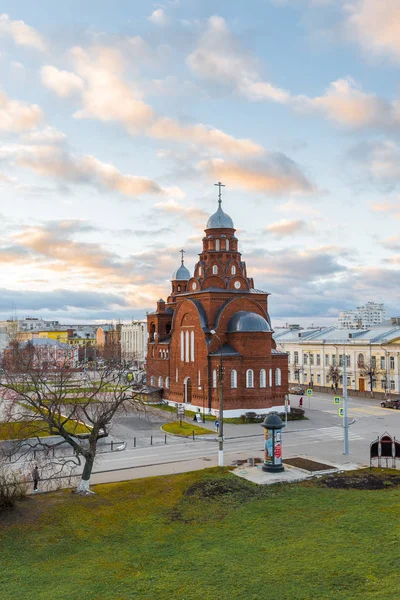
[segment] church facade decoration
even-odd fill
[[[268,293],[254,288],[253,279],[248,276],[246,264],[242,259],[232,219],[221,209],[221,183],[217,211],[208,220],[202,242],[202,248],[192,276],[184,264],[183,250],[180,267],[172,274],[171,291],[167,301],[159,300],[155,312],[148,315],[147,385],[162,388],[163,399],[176,403],[185,403],[202,412],[217,414],[219,405],[218,389],[221,364],[225,417],[238,416],[250,411],[259,412],[276,406],[282,407],[288,390],[288,357],[286,353],[278,352],[272,336],[273,331],[268,311]]]

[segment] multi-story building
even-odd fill
[[[365,330],[377,326],[385,321],[386,317],[386,312],[383,303],[367,302],[365,305],[358,307],[354,310],[343,311],[339,312],[337,327],[341,329],[363,329]]]
[[[35,366],[50,370],[54,369],[63,368],[72,369],[76,367],[78,363],[78,348],[49,338],[41,338],[37,337],[26,342],[22,342],[20,349],[23,356],[25,355],[27,360],[32,361]],[[13,348],[8,347],[4,352],[4,361],[10,367],[14,366],[15,357]]]
[[[218,209],[208,220],[202,242],[202,248],[192,276],[183,261],[172,277],[170,294],[166,301],[158,300],[156,312],[147,315],[149,338],[147,356],[147,385],[161,387],[163,398],[171,403],[182,402],[218,415],[219,403],[219,389],[223,392],[224,414],[230,418],[252,411],[262,413],[274,407],[284,407],[285,396],[288,392],[287,355],[277,350],[272,335],[272,328],[268,310],[268,293],[255,288],[253,279],[248,276],[246,264],[242,258],[232,219],[222,211],[220,198]]]
[[[371,391],[383,395],[400,393],[400,324],[376,327],[366,330],[341,329],[333,327],[318,330],[312,329],[278,331],[273,335],[278,348],[289,355],[289,383],[329,390],[336,382],[339,387],[343,387],[343,366],[346,359],[347,388],[360,394]]]
[[[127,324],[123,324],[121,328],[121,356],[124,361],[142,365],[146,358],[147,350],[147,341],[148,337],[147,326],[147,320],[137,320]]]

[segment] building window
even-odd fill
[[[321,356],[322,355],[318,354],[316,356],[316,365],[319,366],[320,366],[321,362]]]
[[[294,374],[294,377],[295,381],[299,382],[300,376],[300,371],[298,370],[296,370]]]
[[[275,371],[275,385],[277,386],[281,386],[281,371],[278,367]]]
[[[314,365],[314,355],[312,354],[310,354],[310,365]]]
[[[200,388],[201,384],[201,373],[199,369],[198,371],[198,385]]]
[[[260,372],[260,388],[265,388],[266,386],[266,373],[265,369],[261,369]]]
[[[249,388],[253,388],[254,386],[254,373],[252,369],[248,369],[246,372],[246,387]]]
[[[190,347],[189,343],[190,343],[189,331],[187,330],[185,333],[185,362],[189,362],[190,360]]]
[[[357,361],[358,367],[360,368],[364,367],[364,356],[361,352],[358,356]]]
[[[386,380],[387,379],[383,378],[381,380],[381,387],[382,389],[386,389]]]
[[[215,275],[219,274],[218,273],[218,269],[217,265],[213,265],[212,269],[212,273]]]
[[[326,375],[325,379],[325,383],[327,386],[330,382],[330,378],[329,375]]]
[[[237,388],[237,372],[236,370],[232,370],[231,373],[231,388],[233,389]]]
[[[299,361],[299,355],[298,351],[294,351],[294,364],[297,365]]]
[[[343,384],[343,375],[340,375],[340,377],[339,382],[342,387]]]
[[[155,377],[153,376],[151,376],[150,381],[150,385],[153,386],[155,385]]]
[[[163,377],[161,376],[159,376],[158,381],[158,387],[163,387]]]
[[[395,382],[394,380],[390,380],[390,390],[394,391],[395,389]]]
[[[176,368],[176,383],[178,383],[178,374],[179,376],[178,368]]]
[[[394,370],[395,366],[395,361],[393,356],[390,356],[390,369],[393,370]]]
[[[329,366],[329,355],[327,354],[325,354],[325,366]]]
[[[233,266],[231,268],[231,274],[234,275],[236,274],[236,268],[237,267]]]
[[[320,374],[317,374],[317,384],[320,384],[321,382],[321,378]]]
[[[373,356],[371,358],[371,364],[372,368],[376,368],[376,358],[377,357]]]
[[[216,241],[215,247],[216,251],[219,251],[220,249],[220,241],[218,238]]]
[[[372,389],[376,389],[376,385],[377,381],[376,383],[376,378],[373,378],[372,381]]]
[[[201,276],[202,274],[202,269],[200,265],[198,268],[198,275]]]
[[[170,378],[168,377],[166,377],[165,384],[166,389],[169,389],[170,383]]]
[[[386,357],[382,356],[380,358],[380,367],[381,369],[385,369],[385,358]]]
[[[194,330],[192,330],[190,334],[191,344],[191,362],[194,362],[195,358],[195,337]]]
[[[225,242],[226,250],[229,250],[229,241],[230,240],[226,239],[226,244]]]
[[[269,369],[269,386],[271,389],[273,382],[272,373],[272,369]]]
[[[217,372],[214,368],[213,373],[213,388],[216,388],[217,386]]]
[[[185,332],[181,331],[180,336],[180,356],[182,363],[184,360],[185,355],[184,348],[184,333]]]
[[[332,355],[332,366],[336,366],[336,355]]]
[[[342,353],[340,356],[339,354],[339,366],[342,367],[343,367],[344,361]]]
[[[180,292],[181,291],[181,287],[179,284],[177,287],[177,291]]]
[[[303,364],[306,365],[308,364],[308,356],[309,355],[305,354],[303,356]]]

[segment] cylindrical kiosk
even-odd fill
[[[264,428],[264,460],[263,471],[274,473],[284,471],[284,467],[282,463],[282,430],[285,425],[280,418],[278,413],[272,411],[265,419],[261,426]]]

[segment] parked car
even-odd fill
[[[305,394],[305,389],[300,386],[295,386],[291,388],[289,388],[289,392],[290,394],[303,395]]]
[[[385,400],[381,402],[381,407],[387,408],[400,409],[400,399],[394,399],[392,400]]]

